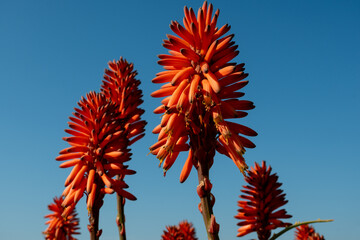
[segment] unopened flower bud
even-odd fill
[[[216,222],[215,217],[212,213],[210,221],[209,232],[213,234],[217,234],[219,231],[220,226],[218,226],[220,225]]]

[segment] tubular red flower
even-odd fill
[[[162,236],[162,240],[196,240],[198,239],[196,236],[195,230],[191,223],[190,223],[186,221],[181,221],[178,226],[166,226],[166,230],[165,230],[163,235]]]
[[[213,15],[213,6],[205,1],[196,15],[192,8],[184,8],[185,17],[182,25],[176,21],[172,21],[170,25],[171,30],[177,35],[167,35],[168,39],[164,41],[163,46],[169,50],[169,54],[160,54],[158,63],[164,67],[165,71],[159,73],[151,82],[164,84],[160,89],[152,93],[152,97],[165,97],[161,105],[153,112],[163,114],[161,124],[152,131],[159,134],[159,142],[167,138],[157,149],[150,148],[151,152],[156,155],[161,164],[165,158],[170,158],[182,151],[187,151],[187,148],[176,148],[178,139],[184,136],[190,136],[189,146],[196,153],[196,144],[206,145],[209,147],[208,152],[217,145],[221,145],[224,151],[218,151],[232,159],[242,172],[248,168],[243,157],[245,149],[256,147],[251,141],[239,135],[256,136],[256,132],[245,126],[224,120],[230,118],[238,118],[246,116],[246,111],[254,108],[253,102],[236,99],[244,93],[236,92],[244,87],[249,81],[241,81],[248,76],[244,72],[243,64],[238,64],[231,62],[238,54],[237,47],[232,40],[234,35],[225,35],[230,29],[229,24],[219,28],[216,26],[219,13],[218,9]],[[187,161],[184,174],[182,174],[181,181],[185,181],[189,171],[189,161]],[[222,136],[222,140],[217,140],[218,135]]]
[[[45,223],[49,225],[43,233],[46,240],[69,240],[77,239],[72,236],[80,233],[76,231],[79,230],[79,219],[75,216],[77,216],[75,209],[75,203],[65,210],[67,211],[66,217],[63,217],[63,213],[65,209],[62,205],[63,199],[61,196],[60,198],[54,197],[54,203],[50,204],[48,208],[52,213],[45,216],[45,217],[50,219]]]
[[[239,197],[245,200],[238,201],[239,211],[238,209],[238,214],[234,217],[241,220],[237,225],[241,227],[238,230],[238,238],[252,232],[257,232],[259,240],[265,240],[269,239],[272,230],[279,227],[286,227],[292,225],[289,223],[285,223],[278,219],[291,218],[292,216],[287,214],[286,209],[276,210],[283,206],[288,202],[285,199],[285,194],[279,188],[282,184],[278,182],[278,176],[275,174],[271,174],[271,167],[266,168],[266,164],[263,160],[261,167],[255,162],[255,167],[248,171],[248,176],[244,177],[248,184],[242,191],[244,194]]]
[[[315,231],[313,227],[307,224],[306,225],[302,225],[296,228],[295,235],[295,240],[325,240],[324,236],[320,235],[317,233]]]
[[[138,88],[141,82],[135,78],[137,74],[132,63],[129,63],[121,57],[118,61],[113,60],[108,63],[110,69],[105,69],[105,74],[101,90],[108,100],[115,103],[119,107],[115,110],[121,120],[121,124],[123,131],[123,136],[116,147],[121,148],[121,153],[116,154],[123,155],[124,161],[130,160],[132,154],[130,152],[129,146],[140,139],[145,135],[144,133],[147,122],[141,119],[144,110],[138,107],[143,103],[142,96],[142,91]],[[124,169],[127,169],[128,166],[119,164],[117,166],[113,165],[116,169],[113,173],[118,173],[120,179],[124,179],[124,175],[120,172]]]
[[[96,197],[98,201],[103,198],[104,194],[116,192],[120,195],[131,200],[137,199],[132,195],[123,189],[129,186],[121,179],[112,178],[117,175],[125,175],[134,174],[136,171],[129,170],[123,163],[129,160],[131,155],[127,147],[129,142],[126,137],[127,129],[124,127],[125,119],[120,117],[119,106],[106,98],[104,94],[99,94],[91,92],[77,104],[81,107],[75,108],[74,117],[70,117],[69,127],[72,128],[65,131],[73,136],[64,138],[71,146],[61,151],[56,160],[65,162],[59,166],[64,167],[74,167],[65,182],[66,189],[63,194],[65,198],[62,205],[66,207],[77,203],[81,198],[84,192],[88,194],[87,201],[88,210],[93,206]]]

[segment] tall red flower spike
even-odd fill
[[[182,221],[184,222],[180,222],[178,226],[166,226],[166,230],[165,230],[163,235],[162,236],[162,240],[197,240],[195,230],[192,225],[193,224],[186,222],[188,221]]]
[[[183,26],[175,20],[171,22],[170,27],[176,35],[167,35],[168,39],[164,41],[163,46],[169,50],[169,54],[160,54],[158,63],[164,67],[165,71],[159,73],[151,82],[156,83],[165,83],[160,89],[152,93],[151,97],[166,97],[161,101],[162,105],[155,109],[154,113],[162,114],[161,122],[152,132],[158,135],[158,140],[150,149],[151,153],[157,156],[165,172],[173,165],[180,152],[188,151],[188,156],[180,175],[180,182],[184,182],[188,177],[193,166],[197,169],[199,182],[198,191],[201,202],[202,213],[209,239],[218,239],[219,226],[216,222],[212,212],[212,207],[211,203],[214,199],[210,192],[211,186],[209,179],[209,169],[211,168],[216,150],[232,159],[241,172],[245,173],[247,166],[243,157],[246,148],[256,147],[251,141],[240,135],[257,136],[256,132],[240,124],[228,121],[229,118],[241,118],[247,115],[246,111],[254,108],[253,102],[237,99],[245,94],[237,91],[247,85],[248,81],[241,81],[249,75],[244,72],[244,64],[238,64],[231,62],[238,54],[237,47],[232,40],[234,35],[226,35],[230,28],[227,24],[219,28],[216,26],[219,13],[218,9],[213,16],[213,6],[205,1],[196,16],[192,8],[184,8],[185,16],[183,20]]]
[[[244,190],[240,190],[245,194],[240,196],[244,201],[238,201],[239,211],[238,209],[238,214],[234,217],[241,220],[237,225],[241,227],[238,230],[238,238],[252,232],[257,232],[259,240],[265,240],[269,239],[272,230],[279,227],[286,227],[291,225],[291,223],[285,223],[279,219],[291,218],[292,216],[287,214],[286,209],[276,210],[283,206],[288,202],[285,198],[285,193],[279,188],[282,184],[278,182],[278,176],[275,174],[271,174],[271,166],[267,167],[265,162],[263,161],[261,167],[255,162],[255,167],[251,169],[245,179],[248,185],[244,186]]]
[[[131,200],[137,199],[132,195],[123,189],[128,187],[124,180],[113,179],[113,177],[120,174],[123,175],[133,174],[136,172],[125,168],[123,163],[129,160],[130,152],[126,149],[127,144],[124,138],[123,120],[119,116],[117,110],[118,106],[114,103],[106,99],[105,95],[91,92],[77,104],[81,107],[75,108],[74,117],[70,117],[69,127],[72,129],[64,130],[72,136],[63,138],[72,146],[61,151],[56,160],[61,161],[65,161],[59,166],[62,168],[74,167],[65,182],[66,189],[63,194],[65,198],[62,206],[68,206],[73,203],[77,203],[81,198],[85,191],[88,195],[87,204],[88,208],[92,208],[96,196],[99,200],[98,195],[111,194],[115,192]]]
[[[307,224],[305,225],[300,225],[300,226],[296,228],[295,235],[295,240],[325,240],[324,236],[320,235],[317,233],[315,231],[313,227]]]
[[[129,151],[128,147],[135,142],[144,136],[146,121],[141,120],[141,116],[144,112],[144,110],[138,107],[143,103],[142,96],[142,91],[137,87],[140,85],[140,81],[135,78],[137,73],[133,68],[133,63],[128,63],[125,59],[121,58],[117,61],[113,61],[108,63],[110,69],[105,69],[105,73],[102,87],[102,91],[105,97],[118,105],[117,111],[119,114],[118,118],[122,119],[122,124],[125,138],[121,139],[125,144],[122,151]],[[126,239],[124,207],[125,201],[121,195],[117,195],[118,215],[116,220],[119,230],[119,236],[121,240]],[[124,175],[118,175],[117,178],[123,181]]]
[[[105,73],[102,88],[101,90],[106,97],[107,98],[118,105],[119,118],[123,119],[123,125],[125,134],[128,141],[128,147],[144,136],[146,121],[141,120],[141,116],[144,112],[144,110],[138,107],[143,103],[142,96],[142,91],[138,87],[141,82],[135,78],[138,73],[133,68],[133,64],[128,62],[121,57],[120,60],[111,62],[108,63],[110,69],[105,69]]]
[[[68,208],[72,210],[67,210],[68,212],[66,217],[63,217],[64,208],[62,205],[63,199],[61,196],[60,198],[54,197],[54,203],[50,204],[48,208],[52,213],[45,216],[45,217],[50,219],[45,223],[49,225],[47,229],[43,232],[46,240],[72,240],[77,239],[72,236],[80,233],[76,231],[79,230],[79,219],[75,216],[77,216],[75,209],[75,204],[73,204]]]
[[[63,193],[65,197],[63,204],[64,208],[78,202],[81,199],[84,192],[87,194],[87,205],[90,215],[90,221],[89,230],[92,235],[100,235],[101,232],[97,230],[99,210],[102,204],[104,195],[116,192],[120,195],[131,200],[136,200],[136,197],[123,189],[129,186],[119,176],[134,174],[135,171],[127,169],[127,166],[123,163],[129,160],[131,155],[127,147],[129,143],[124,126],[124,119],[120,118],[120,114],[118,110],[119,106],[108,99],[102,94],[91,92],[77,104],[81,107],[75,109],[74,116],[70,118],[69,126],[71,129],[64,130],[72,136],[63,139],[72,146],[61,151],[56,160],[61,161],[65,161],[59,166],[62,168],[74,167],[65,182],[66,187]]]
[[[152,132],[158,134],[158,141],[149,149],[163,164],[163,168],[166,172],[173,164],[180,152],[189,150],[188,158],[185,162],[180,178],[181,182],[185,181],[189,174],[193,165],[197,167],[199,159],[195,156],[199,148],[204,148],[201,152],[205,151],[209,155],[207,164],[211,166],[215,148],[220,153],[230,157],[242,172],[247,168],[243,156],[245,149],[256,147],[252,142],[240,135],[257,136],[256,132],[242,125],[226,120],[232,118],[241,118],[247,115],[246,111],[254,108],[253,102],[245,100],[237,100],[245,94],[237,91],[247,85],[248,81],[242,81],[249,75],[244,72],[244,64],[238,64],[231,62],[239,53],[235,44],[232,40],[234,35],[225,35],[231,27],[227,24],[219,28],[216,25],[219,14],[218,9],[213,16],[213,6],[205,1],[196,16],[192,8],[184,8],[185,16],[183,21],[184,27],[176,21],[171,22],[170,27],[177,36],[167,35],[168,39],[164,41],[163,46],[169,50],[169,54],[160,54],[158,63],[164,66],[165,71],[159,73],[151,82],[156,83],[165,83],[160,89],[152,93],[152,97],[165,97],[162,101],[162,105],[155,109],[154,113],[163,114],[161,122]],[[190,147],[187,141],[190,135]]]

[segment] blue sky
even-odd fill
[[[156,158],[147,154],[149,146],[156,142],[156,136],[150,132],[160,121],[159,116],[151,113],[161,100],[151,98],[149,94],[160,87],[150,81],[162,68],[157,63],[157,55],[167,52],[160,44],[170,31],[170,20],[182,21],[184,5],[199,9],[203,1],[166,0],[150,1],[141,0],[125,1],[0,1],[0,78],[2,90],[0,96],[0,144],[1,158],[0,239],[41,239],[45,224],[44,215],[48,214],[47,205],[63,191],[63,184],[69,171],[59,168],[55,158],[67,144],[60,138],[65,137],[68,119],[81,96],[90,91],[99,91],[104,69],[109,61],[122,56],[135,65],[144,95],[144,117],[148,122],[146,136],[133,146],[133,160],[128,164],[138,173],[126,179],[130,191],[138,197],[138,201],[126,203],[126,219],[128,239],[159,239],[166,225],[173,225],[186,218],[195,224],[199,239],[205,239],[202,217],[197,210],[198,198],[196,194],[197,177],[194,170],[184,184],[179,183],[179,175],[186,156],[181,155],[164,179]],[[229,23],[240,51],[237,62],[245,62],[250,82],[245,89],[245,98],[254,102],[257,107],[239,122],[256,130],[260,135],[252,139],[257,147],[246,152],[245,157],[249,165],[266,160],[278,174],[289,201],[285,208],[293,217],[290,222],[320,219],[336,219],[333,223],[316,224],[314,228],[328,240],[343,239],[358,240],[359,191],[360,105],[360,46],[360,1],[312,1],[308,0],[300,1],[239,1],[215,0],[209,2],[220,9],[219,26]],[[236,239],[237,228],[236,224],[237,202],[244,180],[230,159],[217,155],[210,174],[216,199],[214,210],[220,229],[220,239]],[[115,194],[105,197],[105,204],[101,211],[100,226],[103,230],[103,240],[117,238],[117,230],[115,224]],[[86,206],[84,198],[77,205],[81,224],[81,239],[88,239]],[[292,231],[280,239],[293,239]]]

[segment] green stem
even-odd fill
[[[192,121],[196,131],[190,131],[190,146],[193,152],[193,163],[198,173],[198,180],[199,184],[197,188],[197,192],[200,198],[200,206],[208,238],[208,240],[219,240],[219,226],[216,222],[213,212],[214,197],[211,193],[212,186],[209,179],[209,172],[214,160],[218,132],[213,120],[209,115],[210,112],[204,107],[201,101],[195,101],[193,105],[194,109],[193,115],[189,116],[190,121]]]
[[[126,240],[125,223],[124,205],[125,201],[124,201],[125,199],[117,194],[117,209],[118,211],[117,220],[119,235],[119,239],[122,240]]]
[[[201,201],[201,208],[204,222],[208,238],[208,240],[219,240],[218,231],[212,232],[210,231],[211,227],[211,217],[213,214],[213,212],[211,200],[211,192],[207,190],[203,196],[199,196]],[[206,161],[199,161],[199,167],[197,168],[199,185],[203,185],[205,181],[209,181],[209,168],[207,163],[209,163]],[[205,158],[207,155],[209,154],[205,154]]]
[[[288,227],[287,227],[278,233],[273,235],[269,240],[274,240],[276,239],[283,234],[288,231],[299,226],[309,224],[315,223],[328,222],[332,222],[333,220],[329,219],[331,220],[322,220],[318,219],[318,220],[303,222],[296,223]]]
[[[95,205],[91,208],[89,213],[90,213],[89,221],[90,225],[90,240],[98,240],[99,238],[97,235],[99,223],[99,212],[100,208],[96,205],[98,204],[93,204]]]
[[[90,234],[90,240],[99,240],[99,236],[101,235],[101,229],[99,232],[99,219],[100,209],[103,204],[103,194],[100,194],[100,189],[105,186],[102,184],[98,184],[95,191],[95,197],[93,205],[89,210],[89,223],[88,227]],[[97,176],[94,181],[98,181]]]

